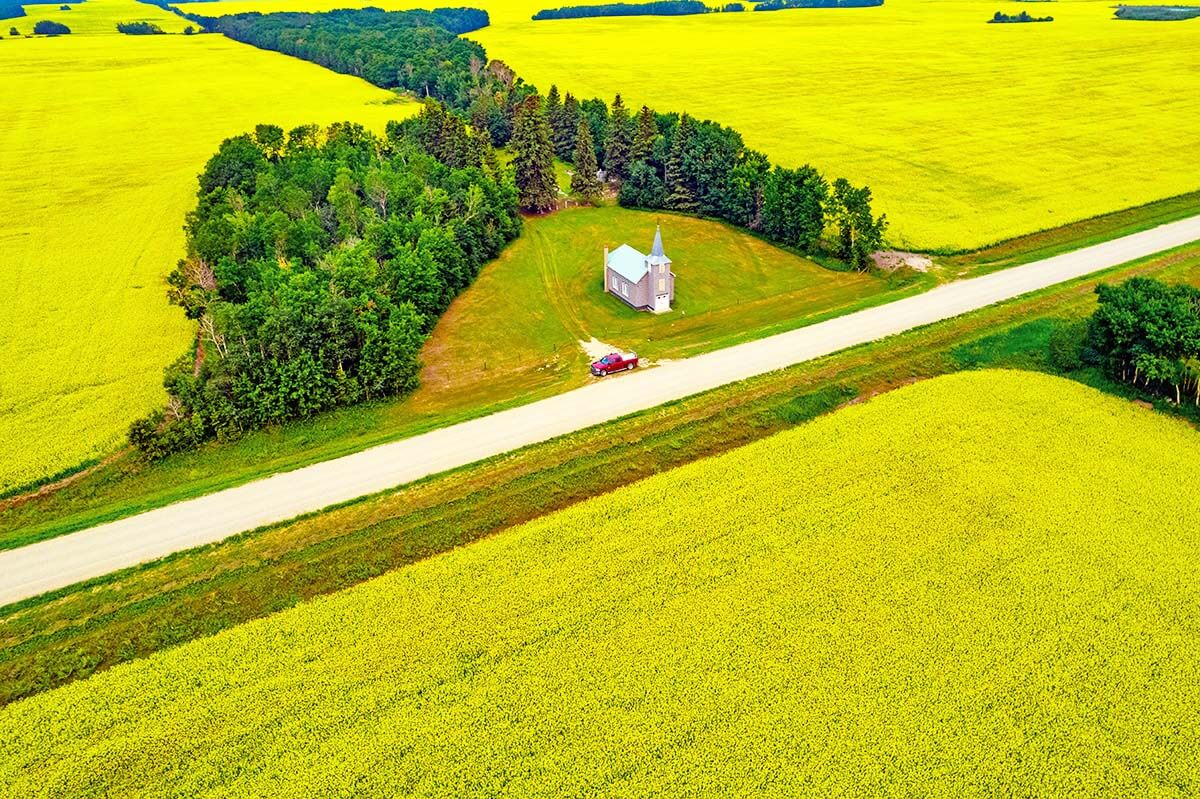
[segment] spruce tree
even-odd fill
[[[617,93],[611,108],[604,149],[605,157],[605,167],[610,180],[623,180],[629,176],[630,157],[633,143],[633,121],[623,103],[621,96]]]
[[[637,129],[633,142],[631,153],[631,164],[640,161],[650,161],[653,155],[655,143],[659,135],[656,118],[654,112],[644,105],[639,114],[637,122]]]
[[[667,195],[667,208],[692,213],[697,211],[698,207],[685,164],[693,128],[692,119],[685,113],[680,120],[673,137],[665,173],[665,179]]]
[[[578,100],[568,91],[563,102],[561,129],[554,130],[554,145],[556,156],[565,161],[571,161],[574,156],[576,144],[576,136],[581,116]]]
[[[563,107],[557,85],[552,85],[545,98],[544,111],[551,130],[552,145],[558,140],[563,123]]]
[[[581,120],[578,125],[576,138],[575,167],[571,180],[571,191],[588,202],[595,203],[601,198],[602,188],[597,176],[598,167],[595,156],[595,151],[589,127],[585,121]]]
[[[520,206],[527,211],[542,213],[553,209],[556,204],[558,191],[554,168],[550,129],[539,100],[536,96],[528,99],[517,107],[510,146],[514,154],[513,163]]]

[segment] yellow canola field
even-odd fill
[[[0,794],[25,797],[140,796],[865,796],[910,795],[1172,796],[1193,793],[1200,752],[1200,472],[1200,437],[1188,426],[1074,383],[1028,373],[975,371],[914,385],[728,454],[684,467],[330,596],[0,710]]]
[[[164,278],[184,252],[183,219],[194,203],[196,176],[222,140],[266,121],[284,125],[352,119],[381,130],[386,120],[411,114],[415,103],[392,104],[396,95],[311,64],[248,47],[217,36],[72,36],[0,40],[0,275],[0,492],[101,456],[121,444],[129,422],[162,403],[161,370],[188,349],[192,329],[179,309],[167,304]],[[120,0],[89,0],[87,6],[128,6],[133,12],[153,7]]]
[[[965,249],[1199,189],[1195,153],[1200,145],[1200,24],[1113,21],[1113,4],[1102,0],[1035,5],[977,0],[888,0],[881,8],[718,14],[678,18],[597,19],[499,24],[470,35],[541,88],[554,82],[582,95],[623,93],[628,101],[711,118],[739,129],[748,143],[789,165],[810,162],[824,172],[870,185],[892,222],[889,238],[896,244],[922,249]],[[1053,23],[986,25],[996,10],[1054,15]]]
[[[628,102],[710,118],[739,129],[748,143],[787,165],[811,163],[826,173],[869,185],[892,222],[890,237],[894,244],[921,249],[966,249],[1200,189],[1195,157],[1200,141],[1200,22],[1144,23],[1113,20],[1114,4],[1106,0],[1068,0],[1042,5],[993,0],[887,0],[882,8],[816,9],[663,18],[635,17],[532,22],[529,17],[540,8],[582,4],[582,0],[479,0],[492,16],[490,28],[468,34],[544,91],[552,83],[583,96],[623,94]],[[235,0],[184,6],[198,13],[292,10],[371,5],[399,9],[422,5],[411,0]],[[997,10],[1055,16],[1053,23],[986,25]]]

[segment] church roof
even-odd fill
[[[660,228],[656,226],[656,231],[650,255],[646,255],[625,243],[608,254],[608,266],[620,275],[631,282],[636,283],[642,279],[652,265],[670,264],[671,260],[665,255]]]
[[[644,277],[648,270],[647,256],[627,244],[623,244],[608,254],[608,266],[624,278],[633,283],[637,283]]]

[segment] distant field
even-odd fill
[[[965,249],[1200,188],[1193,153],[1200,142],[1200,25],[1134,25],[1114,20],[1111,2],[1055,2],[1052,25],[1002,26],[984,24],[997,9],[1018,14],[1023,4],[974,0],[889,0],[880,8],[706,15],[676,18],[635,18],[501,23],[470,35],[540,87],[554,82],[586,95],[622,92],[628,101],[710,117],[740,129],[749,143],[790,164],[809,161],[826,172],[869,183],[892,222],[891,239],[908,247]],[[644,63],[646,41],[655,43],[653,69]]]
[[[1026,373],[977,371],[917,384],[722,456],[683,467],[340,593],[0,710],[0,788],[18,796],[173,795],[331,795],[757,796],[834,795],[1173,795],[1194,793],[1197,744],[1200,523],[1197,432],[1185,425],[1067,381]]]
[[[80,3],[67,2],[71,10],[61,10],[62,2],[43,4],[24,4],[26,17],[0,20],[0,35],[7,37],[10,28],[15,26],[21,34],[30,34],[36,21],[49,20],[65,23],[74,35],[88,35],[103,34],[122,35],[115,29],[118,22],[151,21],[167,33],[181,32],[190,23],[177,15],[152,5],[126,0],[88,0]]]
[[[187,350],[191,328],[179,310],[167,304],[163,277],[183,253],[182,222],[194,200],[195,177],[221,140],[266,121],[286,125],[351,118],[380,129],[386,120],[408,114],[415,104],[389,104],[395,95],[316,66],[212,36],[71,36],[0,41],[0,214],[0,380],[0,492],[104,454],[120,443],[129,422],[162,402],[161,369]],[[113,19],[154,7],[118,0],[88,0],[88,8],[110,8]]]
[[[543,90],[553,82],[578,94],[610,97],[619,90],[630,104],[648,103],[662,110],[683,110],[737,127],[751,144],[790,166],[809,161],[824,171],[869,184],[892,221],[891,238],[899,245],[930,249],[971,248],[1200,188],[1192,154],[1200,145],[1200,24],[1138,25],[1113,20],[1114,4],[1100,0],[1055,2],[1053,24],[1008,27],[985,24],[997,10],[1015,14],[1027,6],[1005,0],[888,0],[881,8],[783,11],[665,18],[640,17],[532,22],[528,17],[537,9],[565,5],[557,0],[479,0],[492,16],[492,27],[469,34]],[[368,4],[365,0],[246,0],[203,5],[210,13]]]
[[[681,216],[633,211],[611,207],[571,209],[548,217],[527,220],[525,232],[451,305],[423,351],[422,387],[411,400],[414,410],[435,410],[506,399],[551,386],[566,387],[588,381],[587,357],[579,342],[595,338],[613,348],[632,349],[648,360],[682,357],[791,328],[864,305],[893,299],[933,285],[932,277],[891,289],[886,280],[862,274],[831,271],[726,225]],[[670,314],[656,315],[632,310],[602,290],[603,248],[627,243],[648,253],[658,222],[677,277],[675,303]]]

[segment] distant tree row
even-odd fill
[[[992,18],[988,20],[989,24],[1025,23],[1051,22],[1055,19],[1051,16],[1037,17],[1032,16],[1027,11],[1022,11],[1018,14],[1012,15],[997,11]]]
[[[210,438],[232,438],[257,428],[365,400],[402,395],[417,386],[420,345],[448,304],[521,229],[514,186],[501,173],[491,144],[433,102],[417,118],[389,126],[386,137],[375,136],[358,125],[301,126],[286,134],[280,127],[261,125],[253,133],[226,140],[200,175],[197,207],[186,218],[187,256],[169,276],[170,299],[199,324],[198,350],[167,370],[168,407],[132,425],[130,440],[152,458],[188,448]]]
[[[1156,21],[1182,21],[1200,17],[1200,6],[1193,5],[1167,6],[1162,5],[1148,6],[1141,6],[1119,5],[1115,13],[1115,18],[1123,20]]]
[[[165,33],[162,28],[155,24],[145,21],[136,21],[134,22],[121,22],[116,24],[116,29],[121,33],[129,35],[161,35]]]
[[[792,9],[817,8],[844,8],[875,7],[884,5],[884,0],[766,0],[754,6],[754,11],[774,11]]]
[[[486,57],[481,46],[457,35],[488,26],[488,12],[465,8],[426,11],[388,12],[375,8],[317,13],[251,13],[200,19],[206,28],[251,45],[311,61],[337,72],[358,76],[380,87],[409,90],[420,96],[436,98],[456,109],[465,110],[479,87],[495,82],[495,77],[485,73]]]
[[[12,19],[26,16],[26,12],[22,4],[13,2],[9,0],[0,0],[0,19]],[[10,35],[16,36],[20,34],[15,27],[10,29]]]
[[[686,114],[658,114],[644,106],[634,116],[618,94],[610,107],[600,100],[577,101],[569,92],[564,98],[553,85],[544,99],[527,101],[520,111],[521,136],[513,135],[514,164],[523,207],[537,211],[553,208],[552,175],[554,156],[575,165],[571,190],[585,200],[597,201],[605,188],[596,173],[602,169],[604,180],[618,187],[619,203],[630,207],[671,210],[721,219],[759,233],[774,241],[803,250],[815,250],[827,228],[833,228],[837,254],[856,269],[868,268],[871,253],[880,247],[887,220],[872,211],[870,190],[839,179],[830,184],[811,165],[793,169],[772,165],[766,155],[746,147],[736,131],[713,122],[697,120]]]
[[[1185,394],[1190,394],[1196,405],[1200,405],[1200,289],[1185,284],[1171,285],[1147,277],[1134,277],[1116,286],[1101,284],[1096,288],[1099,304],[1088,325],[1084,358],[1097,362],[1114,379],[1158,391],[1181,403]]]
[[[665,16],[691,15],[708,13],[711,9],[704,3],[697,0],[655,0],[654,2],[634,3],[615,3],[596,5],[584,5],[540,10],[532,16],[532,20],[573,19],[595,17],[652,15]]]

